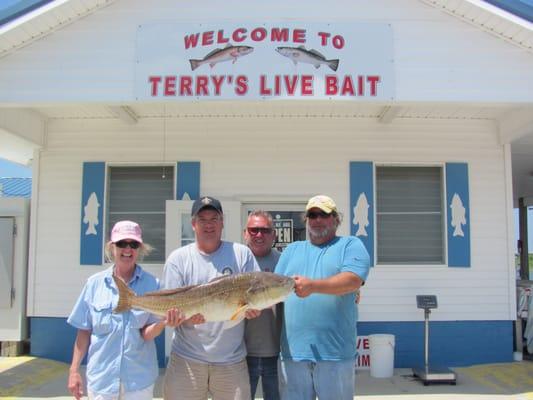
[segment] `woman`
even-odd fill
[[[113,228],[110,241],[106,245],[106,256],[115,264],[108,269],[93,275],[89,278],[68,319],[68,323],[78,329],[68,381],[68,389],[77,400],[83,396],[83,381],[79,371],[81,362],[88,350],[87,373],[86,371],[88,399],[103,400],[125,399],[146,400],[152,399],[154,383],[158,375],[156,351],[154,339],[167,326],[178,326],[183,320],[183,315],[177,310],[168,311],[165,321],[143,311],[133,310],[118,314],[111,313],[118,301],[118,291],[111,275],[119,277],[133,290],[138,294],[158,290],[159,286],[157,279],[145,271],[137,264],[137,260],[150,252],[151,247],[143,242],[141,228],[137,223],[130,221],[118,221]]]

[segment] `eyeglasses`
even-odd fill
[[[333,213],[328,214],[322,211],[313,211],[307,213],[306,216],[309,219],[316,219],[319,217],[323,219],[326,219],[333,215]]]
[[[195,220],[199,223],[197,224],[204,226],[209,224],[214,225],[219,223],[222,219],[220,217],[217,217],[209,219],[198,218]]]
[[[128,241],[130,242],[123,240],[113,243],[119,248],[124,248],[129,247],[132,249],[137,249],[139,248],[141,244],[139,242],[135,241]]]
[[[247,230],[250,235],[255,236],[261,233],[264,235],[270,234],[274,231],[273,230],[272,228],[262,227],[248,227]]]

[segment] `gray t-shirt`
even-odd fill
[[[282,319],[282,304],[278,304],[272,309],[270,308],[262,310],[261,315],[256,319],[246,320],[245,339],[248,356],[259,357],[273,357],[278,355],[280,351],[280,339]],[[272,249],[270,253],[264,257],[255,257],[262,271],[273,272],[280,256],[280,254],[276,249]]]
[[[165,263],[162,280],[163,287],[168,289],[191,285],[203,284],[219,276],[247,272],[258,271],[259,267],[251,251],[245,245],[229,242],[222,242],[221,246],[214,252],[210,254],[204,254],[199,252],[196,242],[173,251]],[[232,364],[240,361],[247,355],[243,338],[244,332],[244,321],[229,329],[224,329],[224,322],[209,322],[193,326],[183,325],[176,328],[172,343],[172,352],[184,358],[197,362],[219,364]]]

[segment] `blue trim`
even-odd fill
[[[45,5],[54,1],[55,0],[21,0],[4,10],[0,11],[0,26],[12,21],[37,9]]]
[[[471,216],[469,208],[468,164],[464,163],[446,163],[446,196],[447,218],[448,260],[448,266],[453,267],[470,267],[470,234]]]
[[[80,253],[80,265],[101,265],[103,260],[103,212],[104,208],[105,162],[83,162],[83,169],[82,191],[81,206]],[[94,219],[94,207],[97,206],[96,221]]]
[[[350,185],[350,234],[357,237],[362,240],[370,256],[370,265],[374,266],[374,178],[374,170],[372,162],[350,162],[350,171],[349,175]],[[355,210],[358,204],[362,213],[355,221]],[[360,226],[364,224],[368,222],[368,226]],[[366,197],[366,203],[362,196]],[[366,230],[366,236],[362,232]]]
[[[530,22],[533,22],[533,0],[483,0],[486,2],[502,9],[513,14]]]
[[[429,365],[453,367],[490,363],[509,362],[513,361],[513,321],[438,321],[432,322],[430,319],[429,336]],[[395,334],[395,368],[410,368],[424,365],[424,322],[359,322],[358,327],[358,334],[362,336],[376,333]]]
[[[177,162],[177,177],[176,200],[183,200],[183,197],[186,192],[191,200],[197,200],[200,196],[200,162]]]
[[[430,321],[430,365],[439,365],[451,367],[489,363],[508,362],[513,361],[513,321]],[[66,318],[38,317],[30,317],[30,325],[31,355],[55,360],[70,363],[76,334],[76,329],[67,324]],[[424,358],[424,322],[358,322],[358,333],[362,336],[377,333],[395,334],[395,367],[400,368],[416,367],[423,364]],[[164,333],[156,338],[159,366],[164,368],[165,362]]]
[[[30,354],[33,356],[46,358],[68,363],[72,361],[72,352],[77,332],[78,331],[66,322],[66,318],[38,317],[30,317],[30,339],[31,343],[30,348]],[[161,368],[165,367],[165,358],[164,333],[155,338],[159,367]]]

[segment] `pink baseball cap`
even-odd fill
[[[113,228],[111,234],[111,242],[115,243],[122,240],[127,239],[135,240],[140,243],[143,243],[142,238],[142,232],[140,226],[136,223],[132,221],[124,220],[116,223]]]

